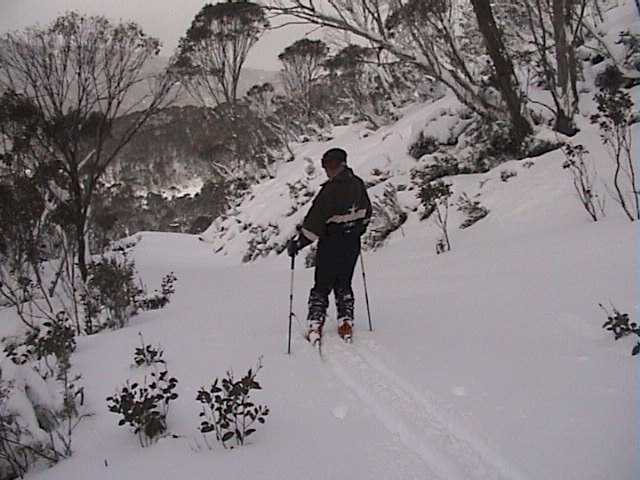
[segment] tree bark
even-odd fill
[[[489,0],[471,0],[481,33],[488,53],[493,63],[495,71],[495,82],[507,107],[512,123],[512,147],[518,149],[526,137],[533,132],[531,126],[522,113],[522,99],[519,89],[519,83],[511,59],[506,51],[501,34],[497,26]]]

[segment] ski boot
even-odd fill
[[[309,323],[309,328],[305,334],[305,338],[312,346],[319,347],[321,342],[322,336],[323,323],[314,321]]]
[[[348,343],[352,343],[353,337],[353,320],[349,318],[343,318],[338,320],[338,333],[342,340]]]

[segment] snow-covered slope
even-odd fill
[[[63,479],[170,478],[315,479],[487,479],[637,479],[637,367],[628,343],[615,343],[600,327],[604,316],[595,303],[609,301],[637,318],[637,230],[628,222],[614,217],[598,224],[587,222],[562,181],[552,182],[555,177],[566,180],[556,161],[540,161],[491,200],[491,216],[455,239],[454,251],[435,257],[423,225],[415,223],[387,249],[366,256],[367,278],[371,297],[374,332],[367,332],[361,281],[354,279],[358,301],[356,341],[351,347],[340,344],[334,329],[329,327],[325,361],[305,344],[296,328],[292,356],[285,355],[289,277],[288,262],[280,257],[249,265],[224,265],[195,237],[173,234],[144,234],[135,252],[138,265],[150,280],[159,280],[162,273],[173,269],[179,278],[178,293],[166,310],[137,317],[129,328],[82,339],[73,362],[84,375],[88,406],[96,415],[84,421],[75,438],[75,457],[32,478]],[[198,449],[196,390],[231,367],[238,373],[250,367],[260,354],[263,358],[262,391],[256,399],[272,407],[272,414],[247,447],[234,451]],[[167,438],[144,450],[133,435],[116,425],[116,416],[107,412],[104,399],[126,380],[142,374],[130,367],[140,331],[148,343],[162,343],[170,372],[179,378],[179,398],[170,412],[169,429],[180,438]],[[307,291],[312,281],[312,270],[297,270],[294,309],[303,318]],[[543,211],[557,220],[546,229],[539,226]],[[549,195],[530,195],[536,187]]]
[[[452,208],[450,221],[451,251],[437,256],[433,250],[438,233],[433,223],[411,214],[402,231],[394,232],[384,248],[364,255],[374,331],[369,333],[360,270],[353,279],[357,302],[355,344],[343,345],[329,318],[324,360],[302,340],[300,323],[295,323],[292,355],[286,355],[290,271],[288,257],[274,253],[259,261],[242,265],[251,225],[278,224],[277,243],[288,237],[306,210],[306,205],[290,216],[289,184],[305,177],[316,189],[322,180],[321,170],[309,176],[306,156],[317,163],[323,151],[335,145],[347,149],[353,169],[367,179],[374,168],[390,171],[389,183],[406,185],[414,160],[406,154],[407,146],[430,118],[441,118],[455,103],[449,96],[433,104],[411,106],[398,123],[370,133],[359,125],[337,128],[332,142],[300,145],[294,162],[282,166],[275,180],[258,185],[232,218],[214,224],[201,241],[196,236],[143,232],[134,252],[137,267],[150,285],[172,270],[178,278],[176,294],[167,309],[141,314],[122,330],[79,338],[73,364],[83,376],[87,409],[95,414],[82,422],[74,437],[74,456],[51,469],[30,474],[34,480],[220,478],[278,480],[430,479],[629,480],[640,478],[638,427],[639,390],[637,360],[630,356],[632,338],[616,341],[600,327],[606,318],[597,303],[612,304],[636,320],[640,314],[638,279],[638,226],[627,221],[611,198],[607,200],[607,218],[593,224],[578,202],[560,150],[527,161],[510,161],[489,172],[448,178],[456,193],[479,199],[491,213],[469,229],[458,229],[462,217]],[[140,379],[145,372],[131,367],[141,331],[148,344],[162,344],[170,373],[178,378],[178,398],[169,411],[169,436],[143,450],[128,429],[116,425],[118,417],[107,411],[105,399],[128,379]],[[263,387],[255,401],[269,405],[272,413],[244,448],[208,450],[197,431],[200,407],[195,400],[197,390],[230,369],[241,375],[261,356],[264,366],[258,377]],[[612,166],[588,120],[588,103],[579,121],[582,131],[571,141],[586,145],[601,179],[607,178]],[[314,272],[298,264],[295,271],[294,310],[302,324]],[[405,190],[399,194],[406,208],[417,205],[414,191]],[[518,173],[505,182],[500,179],[503,169]],[[383,182],[369,190],[374,198],[385,187]]]
[[[616,342],[600,328],[605,316],[596,303],[610,303],[638,319],[638,230],[610,205],[606,220],[592,224],[577,201],[558,151],[536,158],[533,167],[512,161],[489,173],[451,178],[457,192],[478,193],[491,214],[468,230],[458,230],[458,217],[451,218],[453,251],[440,255],[434,254],[435,227],[412,216],[401,233],[396,234],[385,249],[365,255],[374,331],[367,332],[360,273],[353,279],[357,297],[356,339],[354,346],[341,345],[329,319],[326,359],[322,360],[303,341],[296,325],[292,356],[285,355],[290,271],[287,257],[275,256],[250,264],[240,264],[237,257],[214,255],[210,244],[188,235],[143,233],[135,251],[136,264],[149,283],[159,282],[161,275],[173,269],[179,278],[175,298],[165,310],[140,315],[125,329],[80,339],[73,362],[84,377],[88,408],[96,414],[82,423],[74,439],[75,456],[51,469],[31,476],[45,479],[185,478],[292,479],[637,479],[638,388],[636,363],[627,341]],[[252,366],[261,354],[265,368],[259,375],[264,389],[255,399],[270,406],[272,414],[247,447],[232,451],[206,449],[197,431],[199,406],[195,401],[196,390],[231,368],[238,374]],[[170,373],[179,379],[179,397],[169,414],[169,427],[173,435],[144,450],[107,409],[105,399],[127,380],[143,375],[131,367],[133,350],[138,344],[141,331],[147,343],[162,344]],[[360,140],[347,128],[332,144],[347,145],[356,171],[385,163],[385,152],[395,151],[401,159],[413,125],[436,106],[411,111],[396,127]],[[282,183],[257,187],[250,213],[265,220],[273,211]],[[295,273],[294,311],[303,319],[313,271],[298,267]],[[598,153],[598,136],[585,125],[577,140]],[[610,167],[605,155],[594,155],[601,172]],[[499,177],[503,168],[519,173],[504,183]],[[309,155],[327,148],[327,144],[309,146]],[[291,164],[290,179],[304,166]]]

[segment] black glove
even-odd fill
[[[294,257],[301,250],[311,243],[313,243],[303,234],[301,234],[296,237],[292,238],[287,245],[287,252],[290,257]]]
[[[299,251],[302,247],[300,246],[300,242],[298,237],[293,237],[295,238],[290,239],[288,243],[287,244],[287,252],[290,257],[292,257],[296,256]]]

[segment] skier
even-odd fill
[[[338,322],[338,333],[343,340],[350,342],[352,338],[354,313],[354,298],[351,284],[355,265],[361,250],[360,237],[365,232],[371,216],[371,204],[364,182],[346,165],[347,153],[341,148],[332,148],[325,152],[322,158],[322,165],[329,179],[323,184],[303,222],[298,235],[289,241],[287,248],[289,256],[293,257],[306,246],[318,240],[314,285],[310,292],[308,303],[308,329],[305,336],[312,345],[318,345],[321,340],[330,293],[334,291]]]

